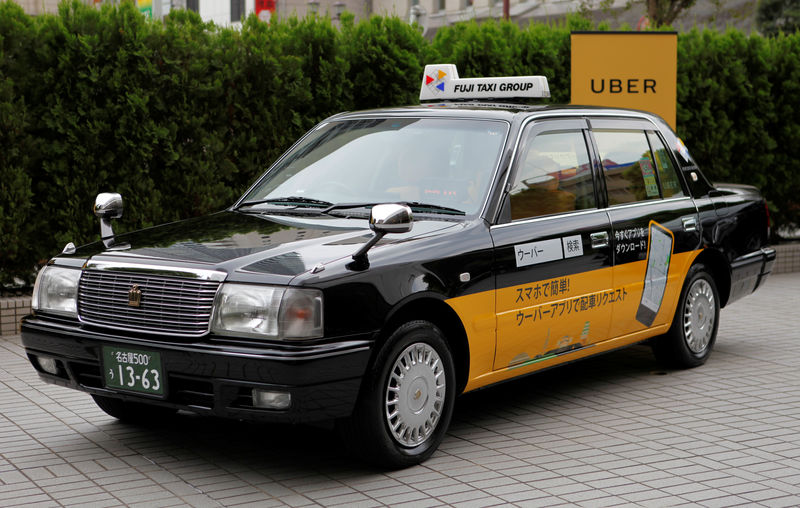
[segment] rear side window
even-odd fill
[[[663,198],[678,197],[685,196],[673,163],[669,156],[666,148],[660,138],[653,131],[648,131],[647,134],[654,155],[662,192]]]
[[[512,220],[524,219],[538,216],[592,208],[596,206],[592,174],[588,150],[582,131],[578,130],[542,132],[526,140],[519,161],[519,165],[510,195],[510,204]]]
[[[615,205],[643,201],[660,198],[656,169],[646,134],[641,130],[604,130],[593,130],[604,170],[608,195],[609,205]]]

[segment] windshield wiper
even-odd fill
[[[418,202],[407,202],[403,203],[415,210],[423,213],[427,212],[436,213],[458,215],[465,215],[464,211],[457,209],[434,204]]]
[[[381,203],[373,202],[364,202],[360,203],[341,203],[333,204],[322,210],[320,212],[327,215],[330,211],[339,210],[357,208],[369,208]]]
[[[417,202],[401,202],[401,204],[405,204],[412,208],[422,213],[428,212],[431,213],[437,213],[457,215],[466,215],[463,211],[458,209],[432,204]],[[369,208],[382,203],[375,202],[363,203],[342,203],[334,204],[320,211],[320,213],[327,214],[332,211],[337,210],[357,208]]]
[[[261,204],[271,204],[291,206],[297,207],[302,206],[310,206],[316,209],[322,214],[328,214],[332,211],[356,208],[369,208],[381,203],[373,202],[347,203],[336,203],[336,204],[321,200],[298,196],[283,197],[248,201],[242,203],[237,209],[248,206],[253,206]],[[457,209],[428,203],[416,202],[402,202],[418,212],[425,213],[435,213],[457,215],[465,215],[464,211]]]
[[[310,198],[298,196],[287,196],[289,197],[272,198],[248,201],[244,202],[237,207],[237,209],[247,206],[252,206],[266,203],[291,206],[313,205],[315,207],[329,207],[333,205],[332,203],[326,201]]]

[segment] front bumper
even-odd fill
[[[210,341],[170,342],[168,338],[130,337],[86,328],[76,323],[52,321],[28,315],[22,322],[22,342],[30,361],[44,381],[95,394],[191,411],[196,413],[236,419],[293,423],[329,420],[351,415],[369,361],[372,344],[371,336],[310,345],[294,344],[266,346],[219,344]],[[161,354],[163,370],[167,377],[166,392],[163,398],[105,388],[101,367],[101,345],[111,345],[155,351]],[[259,409],[253,405],[252,392],[254,388],[291,393],[292,405],[286,410]],[[59,372],[55,375],[44,372],[38,362],[37,357],[55,358]]]

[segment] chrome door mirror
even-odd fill
[[[114,236],[111,220],[122,217],[123,211],[123,201],[121,195],[117,193],[101,193],[97,195],[94,207],[94,214],[101,220],[101,238],[105,240]]]
[[[372,207],[369,224],[371,229],[384,234],[389,233],[403,233],[411,231],[413,218],[412,212],[409,206],[401,204],[380,204]]]
[[[369,226],[376,234],[367,242],[352,256],[355,262],[352,266],[355,269],[365,269],[368,265],[366,255],[367,251],[375,245],[382,237],[388,233],[405,233],[411,231],[413,223],[413,216],[409,205],[390,203],[374,205],[371,210],[369,222]]]

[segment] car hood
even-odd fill
[[[215,214],[163,225],[116,236],[113,244],[106,246],[100,241],[80,247],[73,253],[62,257],[100,262],[150,265],[192,267],[227,272],[229,280],[242,279],[241,274],[272,276],[267,279],[285,283],[295,276],[334,261],[351,256],[375,234],[370,229],[366,218],[345,218],[322,215],[305,216],[253,214],[226,211]],[[416,219],[410,233],[386,235],[375,248],[434,234],[454,226],[458,222],[439,220],[422,220]]]

